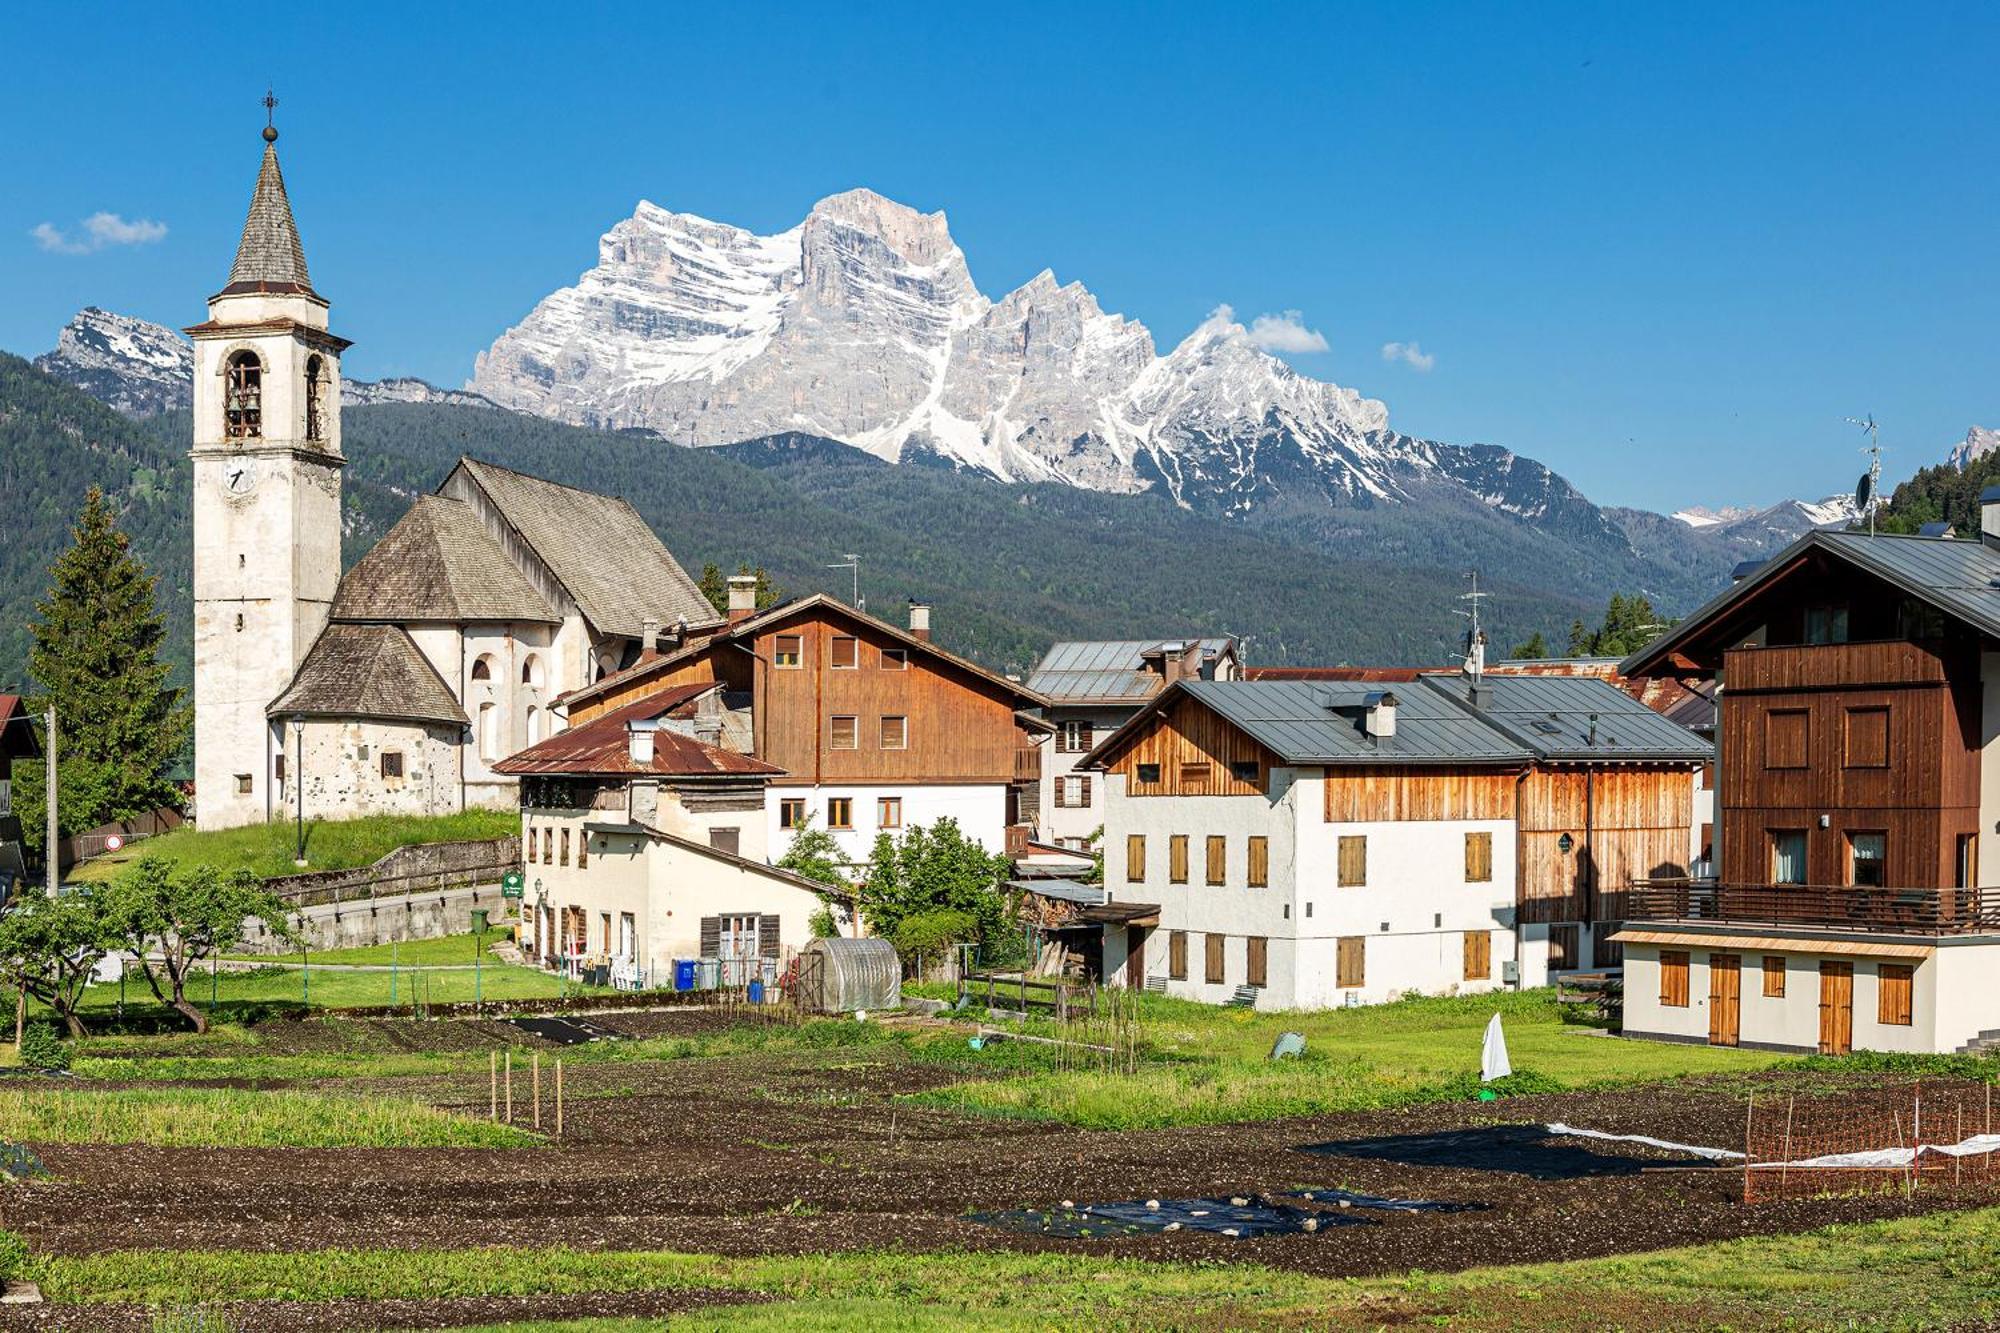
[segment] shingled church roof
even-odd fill
[[[273,133],[265,148],[260,173],[230,276],[222,295],[249,293],[298,294],[314,296],[303,250],[280,169]]]
[[[340,716],[467,725],[467,718],[444,681],[426,659],[406,631],[395,625],[330,623],[314,643],[286,690],[267,708],[267,716]]]
[[[443,496],[427,495],[420,497],[402,519],[343,577],[331,612],[335,621],[421,622],[559,622],[561,617],[490,534],[468,503]]]

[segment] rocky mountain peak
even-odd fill
[[[58,334],[56,348],[33,361],[36,368],[72,384],[127,415],[143,416],[190,407],[194,372],[193,346],[174,329],[89,306],[78,312]]]

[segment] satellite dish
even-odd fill
[[[1858,482],[1854,496],[1854,505],[1857,510],[1864,510],[1872,503],[1874,486],[1872,472],[1862,474]]]

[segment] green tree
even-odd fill
[[[23,892],[0,916],[0,978],[44,1003],[63,1022],[72,1038],[87,1035],[78,1010],[92,972],[112,947],[115,933],[109,922],[104,892],[93,885],[52,898],[39,892]]]
[[[286,904],[265,890],[255,875],[240,869],[226,875],[209,864],[197,864],[177,870],[162,858],[147,857],[111,884],[106,907],[109,929],[121,949],[136,956],[154,996],[183,1014],[199,1034],[207,1031],[209,1017],[186,999],[186,983],[199,963],[237,947],[245,938],[247,921],[256,920],[283,939],[296,938],[285,919]]]
[[[728,584],[718,565],[708,561],[703,567],[698,583],[699,589],[719,614],[726,614],[728,609]],[[756,582],[754,606],[760,611],[777,604],[782,596],[763,565],[753,569],[746,563],[740,564],[736,572],[740,576],[755,576]]]
[[[899,838],[878,834],[858,897],[874,934],[897,941],[907,927],[912,938],[920,934],[931,948],[944,938],[975,940],[985,946],[1003,945],[1012,938],[1009,904],[1001,892],[1008,861],[965,837],[954,819],[945,816],[929,826],[912,826]]]
[[[1529,638],[1512,649],[1511,657],[1518,660],[1542,660],[1551,656],[1549,646],[1542,632],[1537,630]]]
[[[1574,621],[1570,631],[1570,651],[1573,656],[1623,657],[1639,650],[1675,623],[1659,614],[1645,595],[1613,594],[1609,600],[1603,622],[1594,630],[1587,628],[1581,620]]]
[[[155,600],[155,579],[135,556],[102,492],[93,486],[72,531],[72,545],[54,562],[48,595],[38,605],[29,665],[35,688],[27,702],[37,716],[53,705],[57,713],[60,832],[67,835],[180,800],[167,772],[188,740],[193,716],[181,690],[168,685],[170,666],[159,657],[166,627]],[[16,801],[31,846],[41,847],[45,802],[42,762],[18,761],[14,768]]]
[[[784,854],[773,864],[801,876],[842,890],[850,890],[853,885],[853,876],[837,840],[826,829],[814,826],[809,819],[807,823],[793,830],[791,841]]]

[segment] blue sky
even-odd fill
[[[1173,344],[1222,302],[1243,317],[1295,309],[1329,344],[1295,365],[1387,401],[1393,426],[1450,442],[1498,442],[1552,464],[1598,501],[1661,508],[1821,495],[1852,486],[1862,440],[1841,418],[1872,411],[1882,422],[1892,476],[1935,460],[1974,423],[2000,425],[2000,124],[1991,107],[2000,7],[1986,5],[805,6],[513,6],[12,6],[0,18],[0,48],[15,53],[0,93],[0,348],[35,355],[84,303],[186,325],[223,278],[255,175],[265,82],[276,84],[284,159],[316,284],[331,297],[353,376],[407,373],[454,385],[499,332],[594,261],[596,237],[642,199],[766,231],[790,226],[822,195],[862,184],[925,210],[944,208],[980,287],[995,297],[1048,265]],[[1390,342],[1419,344],[1430,368],[1382,355]]]

